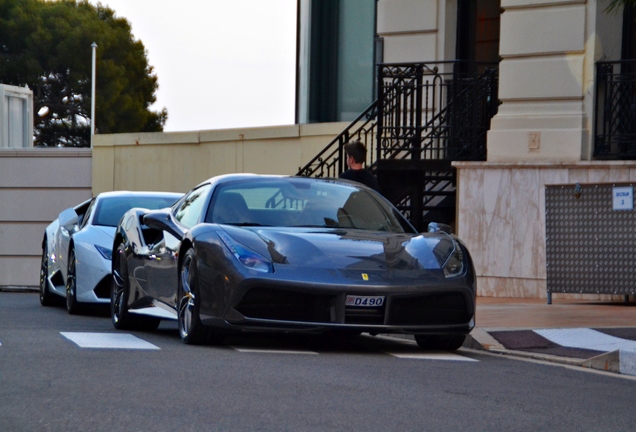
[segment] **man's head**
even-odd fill
[[[367,151],[365,146],[359,140],[350,142],[344,145],[344,149],[347,156],[347,161],[352,168],[349,158],[352,158],[354,163],[357,165],[360,165],[364,163],[366,159],[366,155]]]

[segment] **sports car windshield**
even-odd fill
[[[126,196],[122,197],[104,197],[98,202],[92,224],[102,226],[116,227],[125,212],[134,207],[138,207],[153,210],[169,207],[176,201],[176,197],[148,196]]]
[[[207,217],[206,222],[246,226],[310,227],[322,227],[356,229],[395,232],[411,232],[411,228],[396,210],[378,195],[373,192],[343,182],[290,178],[244,180],[219,186],[215,192]]]

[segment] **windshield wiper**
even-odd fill
[[[251,227],[249,226],[256,227],[260,226],[262,227],[273,226],[254,222],[241,222],[239,223],[224,223],[227,225],[237,226],[246,227]]]

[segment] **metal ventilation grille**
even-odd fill
[[[552,293],[576,293],[629,295],[636,293],[636,210],[614,210],[613,187],[632,186],[632,184],[616,184],[578,185],[579,191],[575,191],[575,185],[561,186],[546,186],[545,194],[546,206],[546,248],[547,288],[548,296]]]

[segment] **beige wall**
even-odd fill
[[[573,162],[591,159],[592,147],[595,61],[602,59],[618,59],[620,44],[622,17],[620,13],[609,15],[604,11],[609,2],[601,0],[567,0],[556,2],[541,0],[502,0],[500,55],[502,59],[499,71],[499,98],[502,104],[497,115],[493,118],[488,136],[488,161],[538,161]]]
[[[41,255],[41,244],[45,227],[63,210],[104,191],[115,190],[148,190],[187,191],[198,183],[214,175],[236,172],[247,172],[277,174],[294,174],[346,127],[343,123],[322,124],[173,133],[156,133],[95,135],[94,149],[48,149],[0,150],[0,286],[37,287],[39,283],[39,270]]]
[[[185,132],[96,135],[94,140],[93,159],[93,194],[113,190],[153,190],[186,192],[200,182],[216,175],[238,172],[265,174],[293,175],[347,126],[346,122],[269,127]]]
[[[377,32],[384,40],[384,63],[413,62],[426,62],[448,60],[453,60],[455,53],[456,11],[456,0],[378,0]]]
[[[584,162],[574,163],[498,163],[454,162],[458,175],[457,233],[471,251],[478,274],[478,295],[500,297],[529,297],[546,298],[545,185],[572,185],[572,190],[577,181],[582,184],[598,184],[636,182],[636,161]],[[585,295],[586,299],[602,297]],[[553,299],[562,295],[554,294]],[[572,294],[567,294],[568,298],[573,298]]]
[[[608,14],[603,10],[608,6],[609,0],[501,0],[502,7],[500,41],[499,98],[502,103],[488,133],[488,160],[500,162],[531,161],[573,162],[591,159],[593,126],[595,62],[602,59],[619,59],[622,19],[621,13]],[[455,59],[457,0],[378,0],[377,32],[384,40],[383,62],[429,62]]]
[[[63,210],[91,197],[91,149],[45,149],[33,148],[21,150],[0,149],[0,286],[38,286],[41,246],[45,227]]]

